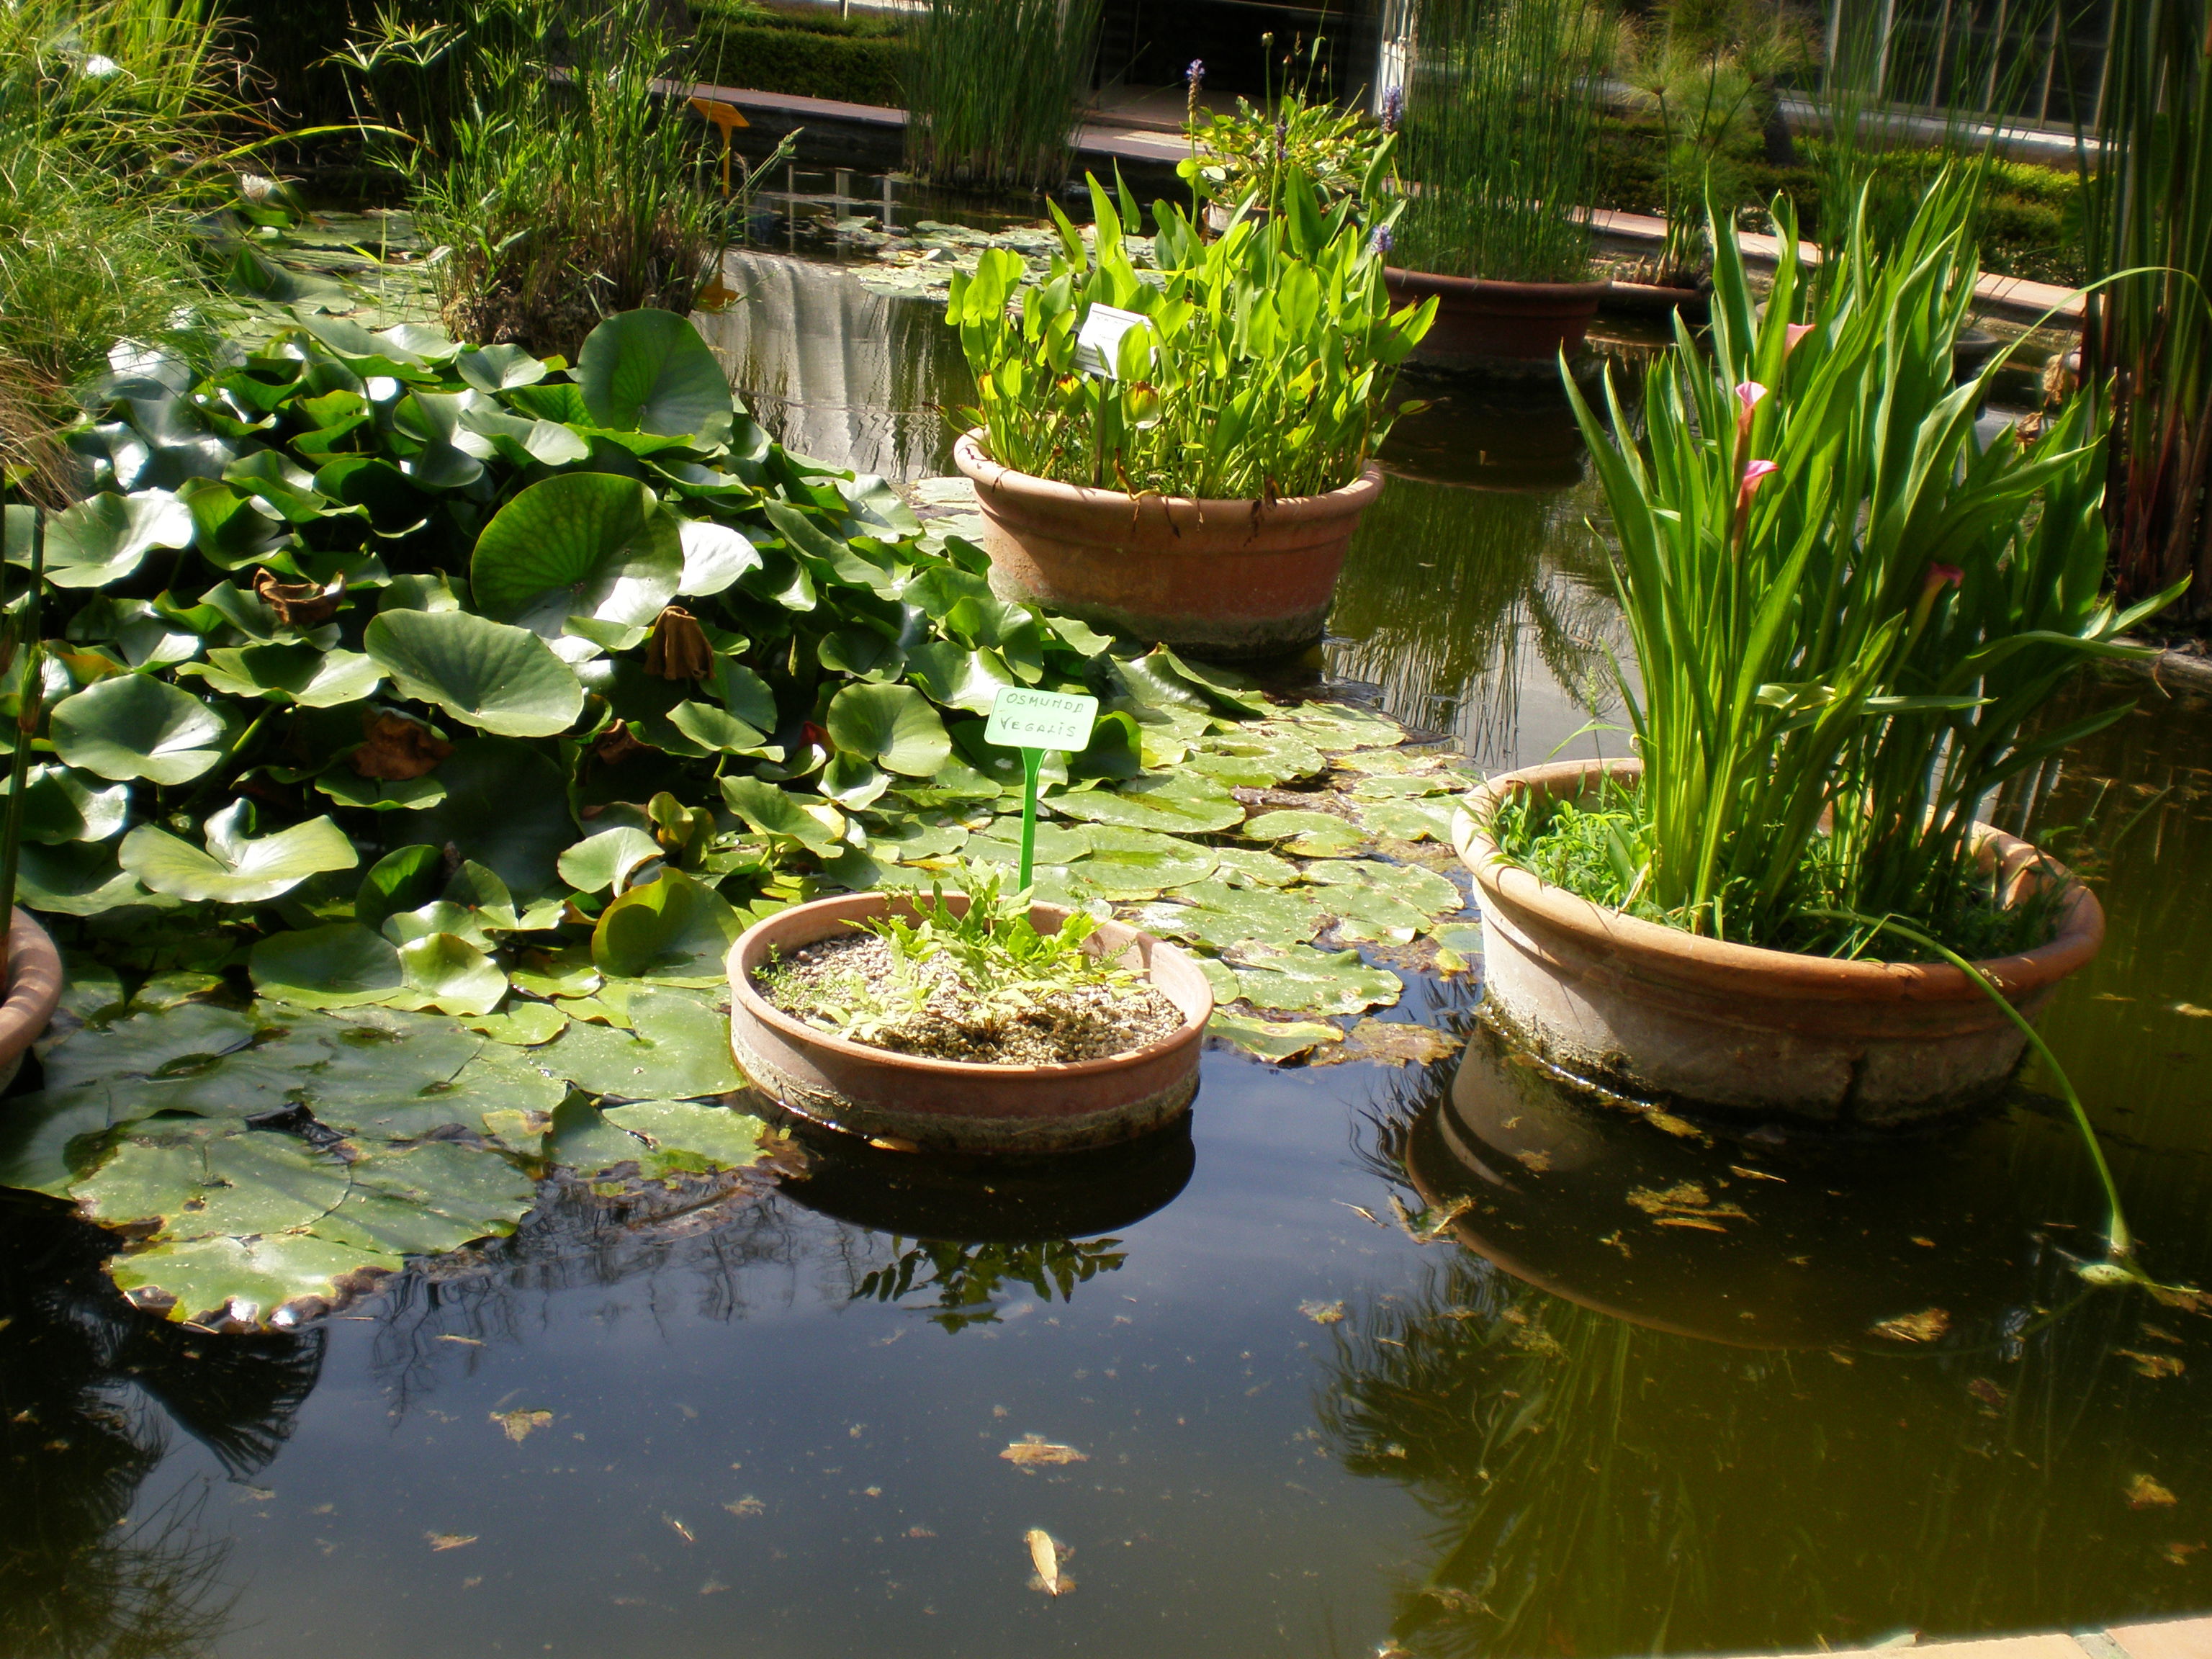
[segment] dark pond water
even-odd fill
[[[158,1328],[113,1303],[82,1243],[7,1218],[0,1329],[0,1653],[441,1659],[490,1653],[830,1656],[1560,1654],[1729,1651],[2108,1622],[2212,1605],[2212,1319],[2079,1281],[2070,1263],[2094,1249],[2100,1202],[2079,1145],[2032,1073],[2006,1110],[1966,1130],[1881,1149],[1705,1139],[1584,1105],[1482,1036],[1468,985],[1415,977],[1397,1012],[1471,1038],[1450,1062],[1280,1070],[1212,1053],[1188,1132],[1056,1170],[998,1173],[872,1152],[781,1188],[725,1181],[671,1194],[658,1214],[609,1215],[579,1194],[551,1202],[509,1243],[406,1277],[304,1337],[222,1341]],[[1574,434],[1554,400],[1452,389],[1393,442],[1397,476],[1354,549],[1324,667],[1493,767],[1611,743],[1581,729],[1615,628]],[[2212,1280],[2212,698],[2119,677],[2081,693],[2140,705],[2011,807],[2094,871],[2112,924],[2106,951],[2057,1000],[2045,1027],[2095,1115],[2153,1267],[2170,1280]],[[727,279],[749,297],[713,325],[746,394],[795,447],[897,477],[943,470],[941,405],[963,390],[935,307],[869,294],[833,267],[749,252]],[[1030,1587],[1030,1528],[1072,1546],[1060,1598]],[[1688,1186],[1719,1221],[1672,1225],[1650,1200]],[[999,1454],[1033,1435],[1083,1459],[1024,1468]],[[1935,1308],[1948,1328],[1920,1344],[1871,1328]]]

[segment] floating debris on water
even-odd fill
[[[999,1454],[999,1457],[1024,1469],[1046,1467],[1055,1467],[1089,1461],[1087,1455],[1069,1445],[1045,1441],[1041,1436],[1031,1435],[1010,1444]]]

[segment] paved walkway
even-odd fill
[[[691,95],[718,100],[750,112],[769,116],[779,126],[826,120],[884,129],[903,128],[908,118],[906,110],[701,83]],[[2051,326],[2079,326],[2082,315],[2082,297],[2077,291],[2017,278],[1985,275],[1978,283],[1978,309],[1985,314],[2022,325],[2037,323],[2050,313]],[[1078,128],[1075,148],[1082,155],[1171,167],[1190,152],[1182,134],[1094,122]],[[1593,224],[1601,234],[1623,241],[1656,244],[1664,237],[1664,222],[1649,216],[1601,210],[1593,215]],[[1747,232],[1739,238],[1748,264],[1771,268],[1780,254],[1777,238]],[[1816,260],[1817,250],[1806,250]]]
[[[2199,1618],[2112,1627],[2103,1632],[2068,1634],[2055,1633],[1870,1650],[1867,1651],[1939,1655],[1945,1659],[2212,1659],[2212,1618]],[[1834,1656],[1808,1654],[1784,1659],[1834,1659]]]

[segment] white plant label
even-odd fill
[[[1088,695],[1055,693],[1014,686],[1001,687],[995,696],[985,735],[986,743],[1006,747],[1072,751],[1083,750],[1089,744],[1099,700]]]
[[[1084,319],[1077,341],[1079,366],[1091,374],[1115,379],[1121,340],[1131,328],[1148,322],[1142,314],[1101,304],[1093,304]]]

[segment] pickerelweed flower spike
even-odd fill
[[[1394,133],[1402,115],[1405,100],[1402,88],[1393,86],[1386,94],[1383,102],[1381,118],[1382,129],[1385,134]]]
[[[1202,82],[1205,74],[1205,65],[1201,59],[1193,59],[1188,67],[1186,73],[1187,83],[1194,92]]]
[[[1386,224],[1376,227],[1370,239],[1369,250],[1370,253],[1387,253],[1393,249],[1395,239],[1391,228]]]

